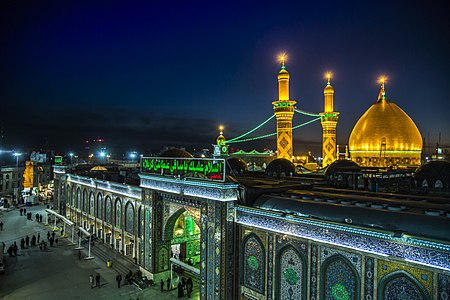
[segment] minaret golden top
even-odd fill
[[[278,59],[279,63],[280,62],[282,69],[285,69],[285,63],[287,59],[287,54],[283,52],[284,53],[279,54]]]
[[[327,85],[330,85],[330,81],[332,76],[332,73],[331,72],[327,72],[325,75],[327,80]]]
[[[221,136],[223,133],[224,126],[222,125],[219,126],[220,134]]]
[[[387,77],[385,76],[380,76],[378,80],[381,84],[380,91],[377,102],[383,99],[385,99],[385,82],[387,81]]]

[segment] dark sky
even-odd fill
[[[165,145],[208,147],[216,140],[218,124],[225,125],[225,137],[232,138],[249,130],[273,114],[271,102],[277,98],[276,76],[279,70],[275,55],[284,50],[290,55],[286,66],[291,75],[291,96],[302,110],[318,112],[323,108],[324,73],[329,70],[334,73],[335,107],[341,114],[338,126],[338,143],[347,144],[350,131],[358,119],[376,100],[379,90],[378,75],[388,75],[387,97],[407,112],[416,123],[425,139],[435,143],[441,131],[443,144],[450,144],[450,95],[449,91],[450,47],[450,11],[448,1],[393,1],[385,2],[347,1],[271,1],[272,5],[264,5],[265,1],[234,3],[227,1],[1,1],[0,8],[0,95],[5,147],[27,150],[44,147],[56,149],[61,154],[81,148],[85,139],[105,138],[114,154],[128,150],[149,151]],[[321,140],[320,122],[294,131],[295,145],[294,152],[310,149],[317,151]],[[232,145],[246,150],[276,147],[273,138],[262,142]],[[273,121],[256,134],[275,132]],[[311,118],[295,116],[294,126]]]

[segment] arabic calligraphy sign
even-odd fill
[[[223,182],[225,179],[225,159],[193,158],[176,158],[154,157],[143,157],[141,160],[141,172],[146,173],[162,175],[177,176],[184,178],[206,179],[209,180],[219,181]]]

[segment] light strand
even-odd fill
[[[234,141],[239,139],[255,131],[264,125],[268,122],[273,118],[275,117],[275,115],[271,115],[269,118],[254,128],[246,133],[243,134],[235,138],[229,139],[231,140],[226,141],[227,144]]]
[[[296,109],[294,109],[295,112],[308,116],[314,117],[318,117],[321,115],[319,114],[310,113],[308,112]]]

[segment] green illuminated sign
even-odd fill
[[[178,177],[188,178],[205,179],[219,181],[225,181],[225,159],[215,159],[183,158],[161,158],[163,157],[147,158],[141,158],[141,172],[161,175],[180,176]]]
[[[62,156],[55,156],[55,158],[54,162],[57,164],[61,164],[63,160]]]

